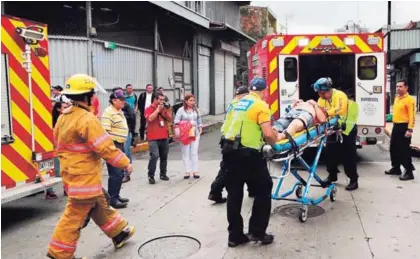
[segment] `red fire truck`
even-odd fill
[[[313,99],[317,101],[318,97],[311,86],[320,77],[331,77],[335,88],[347,93],[349,97],[357,102],[359,106],[358,133],[357,144],[360,149],[364,145],[373,145],[383,143],[385,139],[384,127],[386,123],[385,119],[386,77],[386,63],[383,45],[383,33],[364,33],[362,34],[331,34],[309,35],[267,35],[256,43],[247,53],[248,58],[249,80],[256,76],[261,76],[267,80],[268,87],[266,100],[270,107],[273,117],[277,119],[285,114],[285,108],[298,98],[304,100]]]
[[[50,74],[48,52],[47,25],[2,15],[1,20],[1,139],[1,185],[2,189],[1,198],[2,204],[45,190],[49,187],[61,182],[61,177],[55,177],[54,170],[54,154],[50,90]]]

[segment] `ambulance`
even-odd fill
[[[1,189],[1,200],[2,204],[9,202],[43,191],[61,182],[61,177],[55,177],[54,168],[54,148],[50,92],[50,74],[48,52],[47,25],[4,15],[1,15],[1,22]]]
[[[384,143],[385,139],[386,81],[386,57],[383,46],[384,38],[382,33],[360,33],[358,34],[329,34],[307,35],[268,35],[261,39],[247,51],[249,81],[255,76],[260,76],[266,79],[268,86],[266,94],[266,101],[269,105],[274,119],[285,115],[287,107],[296,99],[301,99],[305,101],[310,99],[317,100],[318,96],[311,86],[319,77],[328,77],[332,79],[334,88],[344,91],[349,98],[357,102],[359,107],[357,146],[361,148],[365,145],[374,145]]]

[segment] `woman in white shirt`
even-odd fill
[[[174,123],[176,125],[182,121],[188,121],[194,126],[190,134],[192,134],[196,137],[187,145],[180,144],[182,145],[182,155],[184,164],[186,171],[183,179],[189,179],[191,173],[193,173],[193,177],[197,179],[199,178],[198,169],[198,151],[200,136],[202,132],[202,128],[203,126],[200,114],[198,110],[195,105],[195,97],[191,94],[187,94],[184,99],[183,106],[179,108],[175,116]]]

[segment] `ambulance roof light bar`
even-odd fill
[[[351,45],[355,45],[355,39],[352,37],[348,37],[344,38],[344,44],[349,46]]]
[[[298,40],[298,46],[303,47],[308,45],[309,43],[309,39],[307,38],[302,38]]]

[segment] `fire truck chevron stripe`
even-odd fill
[[[330,36],[331,40],[332,38],[333,44],[336,46],[334,47],[340,48],[344,48],[340,50],[342,51],[340,52],[352,52],[350,48],[344,44],[344,42],[337,36]]]
[[[364,41],[358,36],[352,36],[354,37],[356,46],[364,53],[367,53],[372,52],[372,49],[367,45],[365,41]]]
[[[298,40],[296,38],[298,37],[293,37],[293,39],[291,39],[287,45],[280,51],[280,54],[289,54],[296,48]]]
[[[12,188],[16,186],[16,182],[15,182],[7,175],[3,169],[1,171],[1,178],[2,188],[2,192],[4,189],[11,188]]]
[[[275,100],[270,106],[271,113],[274,115],[278,110],[278,99],[276,98]]]
[[[270,85],[270,95],[272,95],[277,91],[278,87],[278,80],[279,79],[275,78]]]
[[[272,73],[277,67],[277,58],[272,58],[274,59],[270,62],[269,67],[269,73]]]
[[[36,173],[37,175],[37,170],[34,166],[32,162],[27,162],[27,161],[23,159],[22,155],[13,148],[10,146],[6,148],[7,152],[7,154],[5,155],[18,170],[26,175],[27,179],[23,180],[19,180],[21,181],[25,181],[31,179],[35,179]],[[8,174],[12,179],[14,178],[10,175],[14,173],[12,172],[13,173],[8,172]],[[11,168],[3,167],[6,171]]]
[[[25,181],[28,179],[28,176],[26,175],[16,166],[5,156],[2,153],[2,168],[4,168],[4,171],[6,174],[8,176],[14,181],[16,182]]]

